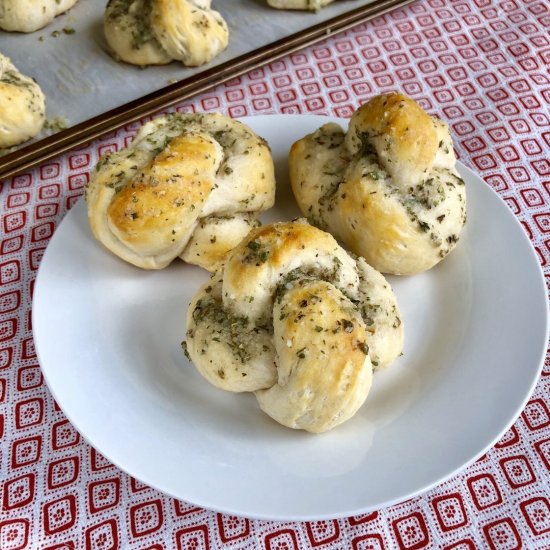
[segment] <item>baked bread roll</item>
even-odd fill
[[[116,57],[128,63],[142,66],[164,64],[177,60],[188,66],[199,66],[208,62],[227,47],[229,35],[227,24],[218,12],[210,8],[212,0],[110,0],[107,5],[104,17],[104,31],[106,39]]]
[[[63,13],[75,5],[78,0],[0,0],[0,28],[7,31],[15,31],[28,33],[33,32],[44,27],[53,21],[55,17]]]
[[[347,133],[335,124],[327,124],[294,144],[289,155],[289,169],[292,188],[300,209],[312,223],[330,232],[356,254],[363,256],[373,267],[384,273],[410,275],[427,270],[443,259],[455,247],[466,218],[466,201],[465,186],[455,167],[456,160],[448,125],[429,115],[411,99],[397,93],[377,96],[362,106],[352,115]]]
[[[161,269],[178,257],[212,271],[224,257],[257,223],[256,216],[273,205],[275,190],[274,169],[270,151],[266,142],[245,125],[220,114],[172,114],[155,119],[142,127],[129,147],[100,159],[86,189],[88,215],[93,235],[112,252],[131,264],[147,269]]]
[[[387,281],[361,258],[354,259],[340,247],[332,236],[310,225],[304,220],[265,226],[255,229],[231,252],[225,265],[198,291],[188,309],[186,350],[199,372],[217,388],[235,392],[254,391],[262,410],[283,425],[312,432],[326,431],[352,417],[365,400],[370,389],[373,368],[385,368],[401,353],[403,345],[403,327],[395,297]]]
[[[277,9],[290,10],[302,10],[317,11],[323,7],[333,2],[335,0],[267,0],[269,6]]]
[[[0,54],[0,149],[17,145],[37,135],[42,128],[45,118],[45,96],[37,83],[31,78],[20,73],[7,57]]]

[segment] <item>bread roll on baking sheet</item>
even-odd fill
[[[7,31],[13,31],[29,33],[41,29],[53,21],[55,17],[65,12],[76,4],[77,0],[0,0],[0,29]]]
[[[39,85],[31,78],[19,72],[7,57],[0,53],[0,149],[11,147],[20,144],[37,135],[42,129],[45,119],[45,97]]]
[[[302,10],[317,11],[323,7],[333,2],[335,0],[267,0],[268,5],[272,7],[277,9],[288,10]]]
[[[207,63],[227,47],[229,36],[229,32],[226,22],[218,12],[211,9],[211,0],[109,0],[104,16],[104,31],[106,39],[116,58],[129,63],[142,66],[165,64],[175,60],[181,61],[185,66],[199,66]]]

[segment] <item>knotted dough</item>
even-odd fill
[[[42,128],[45,118],[45,97],[38,84],[31,78],[20,73],[7,57],[0,54],[0,149],[17,145],[37,135]]]
[[[277,9],[290,10],[302,10],[317,11],[323,7],[333,2],[335,0],[267,0],[269,6]]]
[[[370,265],[385,273],[408,275],[425,271],[439,262],[455,247],[466,218],[466,201],[465,186],[455,167],[456,160],[448,125],[429,115],[411,99],[396,93],[377,96],[359,108],[352,116],[347,133],[334,123],[328,124],[293,144],[289,156],[289,172],[293,191],[301,210],[313,224],[329,231],[355,253],[364,257]]]
[[[75,5],[78,0],[0,0],[0,28],[7,31],[15,31],[29,33],[42,28],[52,22],[55,17],[63,13]]]
[[[187,66],[199,66],[208,62],[226,48],[230,36],[226,22],[218,12],[210,8],[212,0],[110,0],[107,5],[104,17],[104,30],[107,41],[117,57],[126,62],[142,66],[169,63],[177,59]]]
[[[387,281],[361,258],[353,259],[330,235],[301,220],[264,226],[254,230],[231,252],[225,265],[197,292],[188,309],[186,351],[200,373],[215,386],[228,391],[254,391],[262,410],[284,426],[316,432],[326,431],[350,418],[364,402],[370,389],[373,368],[385,368],[401,353],[403,344],[403,327],[395,297]]]
[[[178,257],[213,271],[231,249],[257,224],[256,216],[273,205],[275,189],[274,168],[268,144],[244,124],[219,114],[203,114],[173,114],[155,119],[142,127],[129,147],[100,159],[86,191],[89,222],[95,237],[112,252],[128,262],[145,269],[161,269]]]

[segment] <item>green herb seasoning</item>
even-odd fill
[[[268,249],[258,240],[254,240],[247,243],[247,248],[245,256],[243,258],[243,263],[250,264],[254,264],[258,266],[266,262],[269,257],[270,253]]]

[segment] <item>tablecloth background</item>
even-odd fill
[[[0,183],[1,232],[0,249],[0,549],[5,550],[28,548],[72,548],[109,549],[212,548],[288,550],[306,548],[337,549],[421,548],[490,549],[550,548],[550,360],[546,360],[541,379],[521,416],[499,443],[465,471],[423,495],[392,507],[345,519],[296,523],[253,520],[211,512],[166,496],[123,473],[88,445],[64,416],[45,386],[33,347],[31,305],[33,286],[40,260],[57,225],[79,197],[100,154],[126,145],[140,124],[134,124],[78,150]],[[318,113],[349,117],[362,102],[381,91],[400,90],[417,100],[425,109],[449,122],[460,159],[475,170],[505,200],[528,234],[548,279],[550,254],[550,5],[548,1],[492,0],[458,1],[422,0],[253,72],[177,107],[178,111],[220,111],[234,117],[270,113]],[[530,328],[518,326],[518,336]]]

